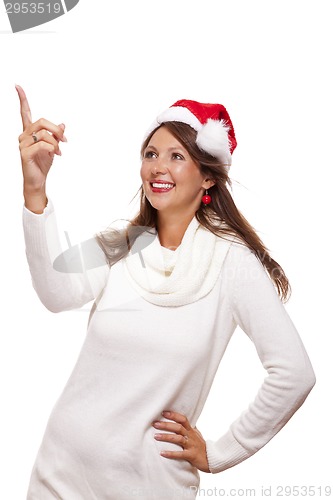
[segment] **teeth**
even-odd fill
[[[166,184],[158,183],[152,183],[152,186],[155,188],[160,188],[169,189],[173,187],[173,184],[169,184],[165,183]]]

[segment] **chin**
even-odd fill
[[[151,200],[148,200],[149,204],[155,209],[158,211],[160,211],[168,209],[168,207],[164,204],[157,200],[156,202],[152,202]]]
[[[160,199],[154,196],[151,196],[147,197],[146,195],[146,198],[150,205],[157,210],[161,210],[169,208],[170,204],[167,200]]]

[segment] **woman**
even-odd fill
[[[230,117],[224,107],[185,100],[176,103],[158,117],[147,133],[142,148],[140,212],[124,231],[107,231],[95,237],[95,249],[82,253],[84,264],[79,273],[75,267],[75,258],[64,254],[52,264],[59,251],[53,205],[47,198],[45,181],[55,153],[61,154],[59,144],[65,140],[63,124],[57,126],[43,119],[33,123],[27,99],[22,89],[18,87],[24,131],[20,137],[24,182],[24,224],[27,256],[35,289],[43,303],[53,312],[76,308],[94,299],[86,339],[74,370],[51,415],[31,477],[28,499],[128,499],[137,496],[147,499],[195,498],[199,482],[199,471],[217,473],[240,463],[264,446],[285,424],[303,402],[314,384],[313,370],[300,338],[282,304],[289,291],[289,283],[282,269],[270,256],[254,230],[238,211],[227,188],[229,167],[236,140]],[[253,402],[217,441],[205,440],[195,425],[204,405],[220,361],[238,324],[254,343],[261,361],[268,373]]]

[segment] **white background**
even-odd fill
[[[272,486],[271,498],[276,494],[276,486],[316,486],[316,498],[322,498],[319,488],[333,483],[330,453],[332,445],[332,323],[331,319],[332,111],[332,33],[329,1],[258,1],[192,0],[160,2],[146,0],[121,2],[82,0],[73,10],[59,19],[25,32],[12,34],[2,4],[0,18],[1,77],[0,83],[1,205],[1,335],[0,342],[1,424],[0,428],[1,470],[0,499],[17,500],[25,498],[30,473],[49,414],[72,369],[84,338],[88,311],[52,314],[42,306],[32,288],[25,257],[21,224],[22,182],[17,140],[21,127],[15,83],[22,85],[28,94],[34,121],[43,116],[56,123],[64,122],[69,143],[62,146],[63,156],[56,159],[49,177],[48,193],[56,205],[60,227],[68,232],[73,244],[104,228],[116,218],[129,216],[135,208],[129,203],[139,187],[139,151],[142,135],[158,113],[180,98],[223,103],[231,115],[238,141],[231,172],[236,203],[256,229],[291,280],[293,295],[286,307],[299,331],[315,368],[318,383],[304,405],[281,432],[262,450],[239,466],[217,475],[202,474],[201,496],[218,496],[217,488],[255,488],[257,497],[263,496],[260,488]],[[205,438],[217,439],[253,398],[264,375],[251,344],[240,330],[236,332],[221,366],[198,426]]]

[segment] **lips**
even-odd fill
[[[171,191],[174,188],[175,184],[170,182],[160,181],[151,181],[150,184],[151,188],[154,193],[163,193]]]

